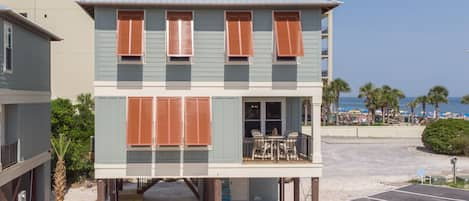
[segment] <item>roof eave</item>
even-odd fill
[[[169,7],[281,7],[294,7],[298,6],[305,7],[318,7],[330,10],[344,3],[340,1],[328,2],[322,2],[300,3],[235,3],[231,4],[223,3],[216,4],[198,3],[161,3],[139,2],[85,2],[80,0],[76,0],[77,4],[78,4],[92,17],[94,17],[93,8],[96,6],[121,6],[144,7],[148,6]]]
[[[17,13],[10,9],[0,9],[0,15],[1,15],[9,20],[10,20],[31,31],[35,32],[47,38],[51,41],[62,41],[63,39],[55,34],[49,31],[37,24],[29,20],[23,16]]]

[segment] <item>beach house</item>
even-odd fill
[[[24,201],[28,200],[43,201],[50,201],[50,195],[50,136],[50,61],[51,57],[50,50],[51,45],[50,41],[60,41],[61,39],[57,36],[4,6],[0,6],[0,141],[0,200],[11,200]]]
[[[95,21],[95,73],[94,90],[96,103],[95,132],[95,177],[106,182],[108,191],[99,191],[98,199],[106,196],[117,197],[121,179],[132,178],[159,179],[172,178],[189,180],[196,186],[193,190],[201,200],[254,200],[299,200],[301,196],[314,200],[318,200],[318,183],[322,173],[320,118],[322,94],[321,45],[322,34],[321,23],[323,15],[341,3],[334,0],[190,0],[79,0],[78,2]],[[305,98],[311,100],[312,134],[301,134],[302,114],[302,102]]]

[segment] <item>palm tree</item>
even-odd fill
[[[448,97],[449,93],[447,89],[445,87],[441,86],[435,86],[429,90],[428,95],[429,102],[434,105],[436,118],[438,121],[439,117],[440,110],[439,105],[441,103],[448,103]]]
[[[361,87],[360,86],[358,98],[365,98],[364,102],[366,107],[367,107],[368,111],[369,124],[373,124],[375,120],[376,108],[377,110],[378,105],[378,101],[379,89],[376,89],[373,84],[371,82],[367,83]]]
[[[426,117],[426,105],[429,101],[427,96],[420,96],[418,97],[417,97],[415,101],[421,104],[422,105],[423,119],[427,118]]]
[[[55,138],[51,139],[51,143],[55,153],[57,157],[57,160],[54,175],[54,190],[56,198],[56,201],[64,201],[65,192],[66,188],[66,169],[65,162],[64,158],[68,150],[71,141],[66,139],[66,137],[62,134],[60,134],[58,138]]]
[[[378,98],[377,102],[378,106],[381,110],[382,116],[382,122],[385,123],[386,121],[387,112],[391,102],[392,102],[392,95],[391,93],[392,89],[391,87],[387,85],[383,85],[381,88],[377,88],[376,93],[377,98]]]
[[[393,117],[398,113],[400,112],[400,100],[404,98],[405,98],[405,94],[400,90],[395,88],[391,90],[391,102],[390,104],[394,112],[393,113]]]
[[[419,103],[420,102],[418,102],[415,100],[411,101],[407,104],[407,105],[410,109],[411,112],[409,122],[410,120],[411,124],[414,124],[414,121],[413,121],[415,117],[415,109]]]
[[[335,97],[333,92],[331,89],[330,85],[327,83],[326,82],[323,86],[322,105],[322,112],[324,123],[325,123],[329,122],[327,120],[330,115],[331,111],[331,106],[334,102],[335,101]]]
[[[461,100],[461,104],[469,104],[469,95],[466,95],[462,97]]]
[[[330,90],[332,91],[334,99],[335,109],[336,124],[338,125],[339,124],[338,117],[339,101],[340,97],[340,93],[345,92],[350,92],[351,90],[351,89],[348,83],[345,81],[339,78],[337,78],[330,83]]]

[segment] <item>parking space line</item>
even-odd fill
[[[428,197],[434,198],[447,200],[450,201],[468,201],[466,200],[456,199],[444,197],[437,196],[425,194],[411,192],[399,190],[394,190],[389,192],[397,192],[409,194],[414,195]]]

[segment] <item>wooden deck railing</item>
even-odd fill
[[[311,136],[300,133],[297,138],[296,145],[297,152],[298,154],[299,160],[307,161],[311,161],[312,159],[312,143]],[[245,138],[243,141],[243,158],[246,160],[252,160],[252,154],[254,143],[254,139],[252,138]],[[288,160],[285,158],[281,158],[279,160]],[[254,159],[257,160],[263,160],[261,159]],[[274,158],[276,159],[276,157],[272,157]]]
[[[18,141],[15,142],[10,144],[2,145],[1,146],[1,151],[0,149],[1,157],[0,155],[1,164],[1,168],[2,170],[7,168],[17,163],[18,155]]]

